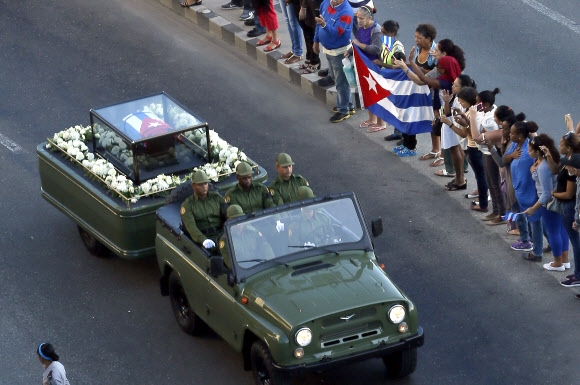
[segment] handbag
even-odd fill
[[[551,211],[561,214],[563,213],[562,203],[558,198],[552,197],[550,201],[547,203],[546,208]]]

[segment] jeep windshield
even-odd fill
[[[252,269],[258,265],[267,262],[280,263],[284,264],[293,260],[292,255],[296,258],[303,258],[305,251],[328,252],[336,253],[347,248],[341,245],[356,243],[362,240],[365,234],[361,216],[354,200],[350,197],[323,201],[291,208],[281,211],[273,211],[269,210],[265,213],[233,225],[229,228],[230,240],[230,248],[234,262],[243,270]]]

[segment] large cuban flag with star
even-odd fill
[[[432,131],[432,121],[434,117],[432,105],[432,100],[429,87],[425,85],[419,86],[411,80],[399,69],[388,69],[382,68],[372,62],[354,46],[354,62],[362,105],[374,114],[404,133],[411,135]]]
[[[131,114],[124,118],[124,121],[126,125],[131,127],[138,133],[141,138],[145,138],[163,134],[168,132],[171,130],[171,126],[170,126],[153,113],[148,111],[144,111],[142,112],[138,112]],[[134,139],[134,137],[128,133],[131,138]]]

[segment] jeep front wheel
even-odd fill
[[[204,326],[203,322],[192,310],[178,275],[175,271],[172,271],[169,278],[168,285],[170,301],[175,318],[182,330],[189,334],[196,336],[202,334]]]
[[[110,256],[110,251],[99,241],[92,235],[81,227],[77,225],[78,230],[83,243],[89,252],[95,256],[101,258],[105,258]]]
[[[285,375],[277,370],[273,365],[273,361],[270,353],[265,343],[261,341],[255,341],[251,348],[251,361],[255,385],[289,385],[290,383],[289,378]]]
[[[390,378],[402,378],[407,376],[411,374],[415,371],[417,363],[417,348],[412,348],[414,349],[405,350],[394,353],[383,357],[383,362],[387,369],[387,373]]]

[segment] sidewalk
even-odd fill
[[[290,65],[285,65],[279,57],[292,49],[287,27],[277,1],[275,7],[278,13],[279,29],[279,37],[282,42],[281,49],[266,53],[263,48],[255,45],[263,35],[257,38],[247,37],[246,33],[254,27],[245,26],[239,19],[242,9],[224,10],[219,7],[229,0],[204,0],[203,5],[187,8],[181,7],[179,0],[158,0],[165,6],[229,44],[236,47],[239,51],[303,90],[307,94],[312,96],[331,108],[336,105],[336,88],[332,87],[327,89],[317,85],[316,81],[321,78],[315,73],[304,75],[296,68],[301,62]],[[506,225],[488,226],[480,218],[486,215],[469,209],[469,203],[474,199],[464,199],[465,195],[477,188],[472,169],[465,175],[468,182],[468,189],[448,193],[443,186],[453,178],[436,176],[434,172],[445,167],[429,167],[430,161],[419,161],[418,157],[429,152],[431,148],[431,139],[429,134],[418,135],[417,156],[399,159],[433,182],[440,191],[433,191],[434,195],[446,195],[455,200],[479,222],[490,235],[495,233],[506,242],[506,255],[520,261],[520,253],[510,250],[509,245],[517,240],[516,236],[508,235]],[[388,124],[386,130],[370,134],[365,129],[359,128],[359,124],[368,118],[367,112],[357,108],[357,113],[349,119],[340,124],[345,123],[391,153],[397,142],[384,142],[384,137],[393,132],[393,127]],[[544,255],[544,261],[538,264],[538,271],[552,275],[558,282],[562,280],[565,274],[543,270],[542,264],[553,261],[552,253]],[[360,104],[355,88],[353,89],[355,105],[359,108]],[[328,68],[326,58],[321,54],[322,68]],[[439,214],[435,214],[425,220],[436,222]],[[426,179],[426,188],[433,188]],[[573,272],[573,265],[571,270],[566,270],[566,274]],[[545,239],[543,245],[548,245]]]

